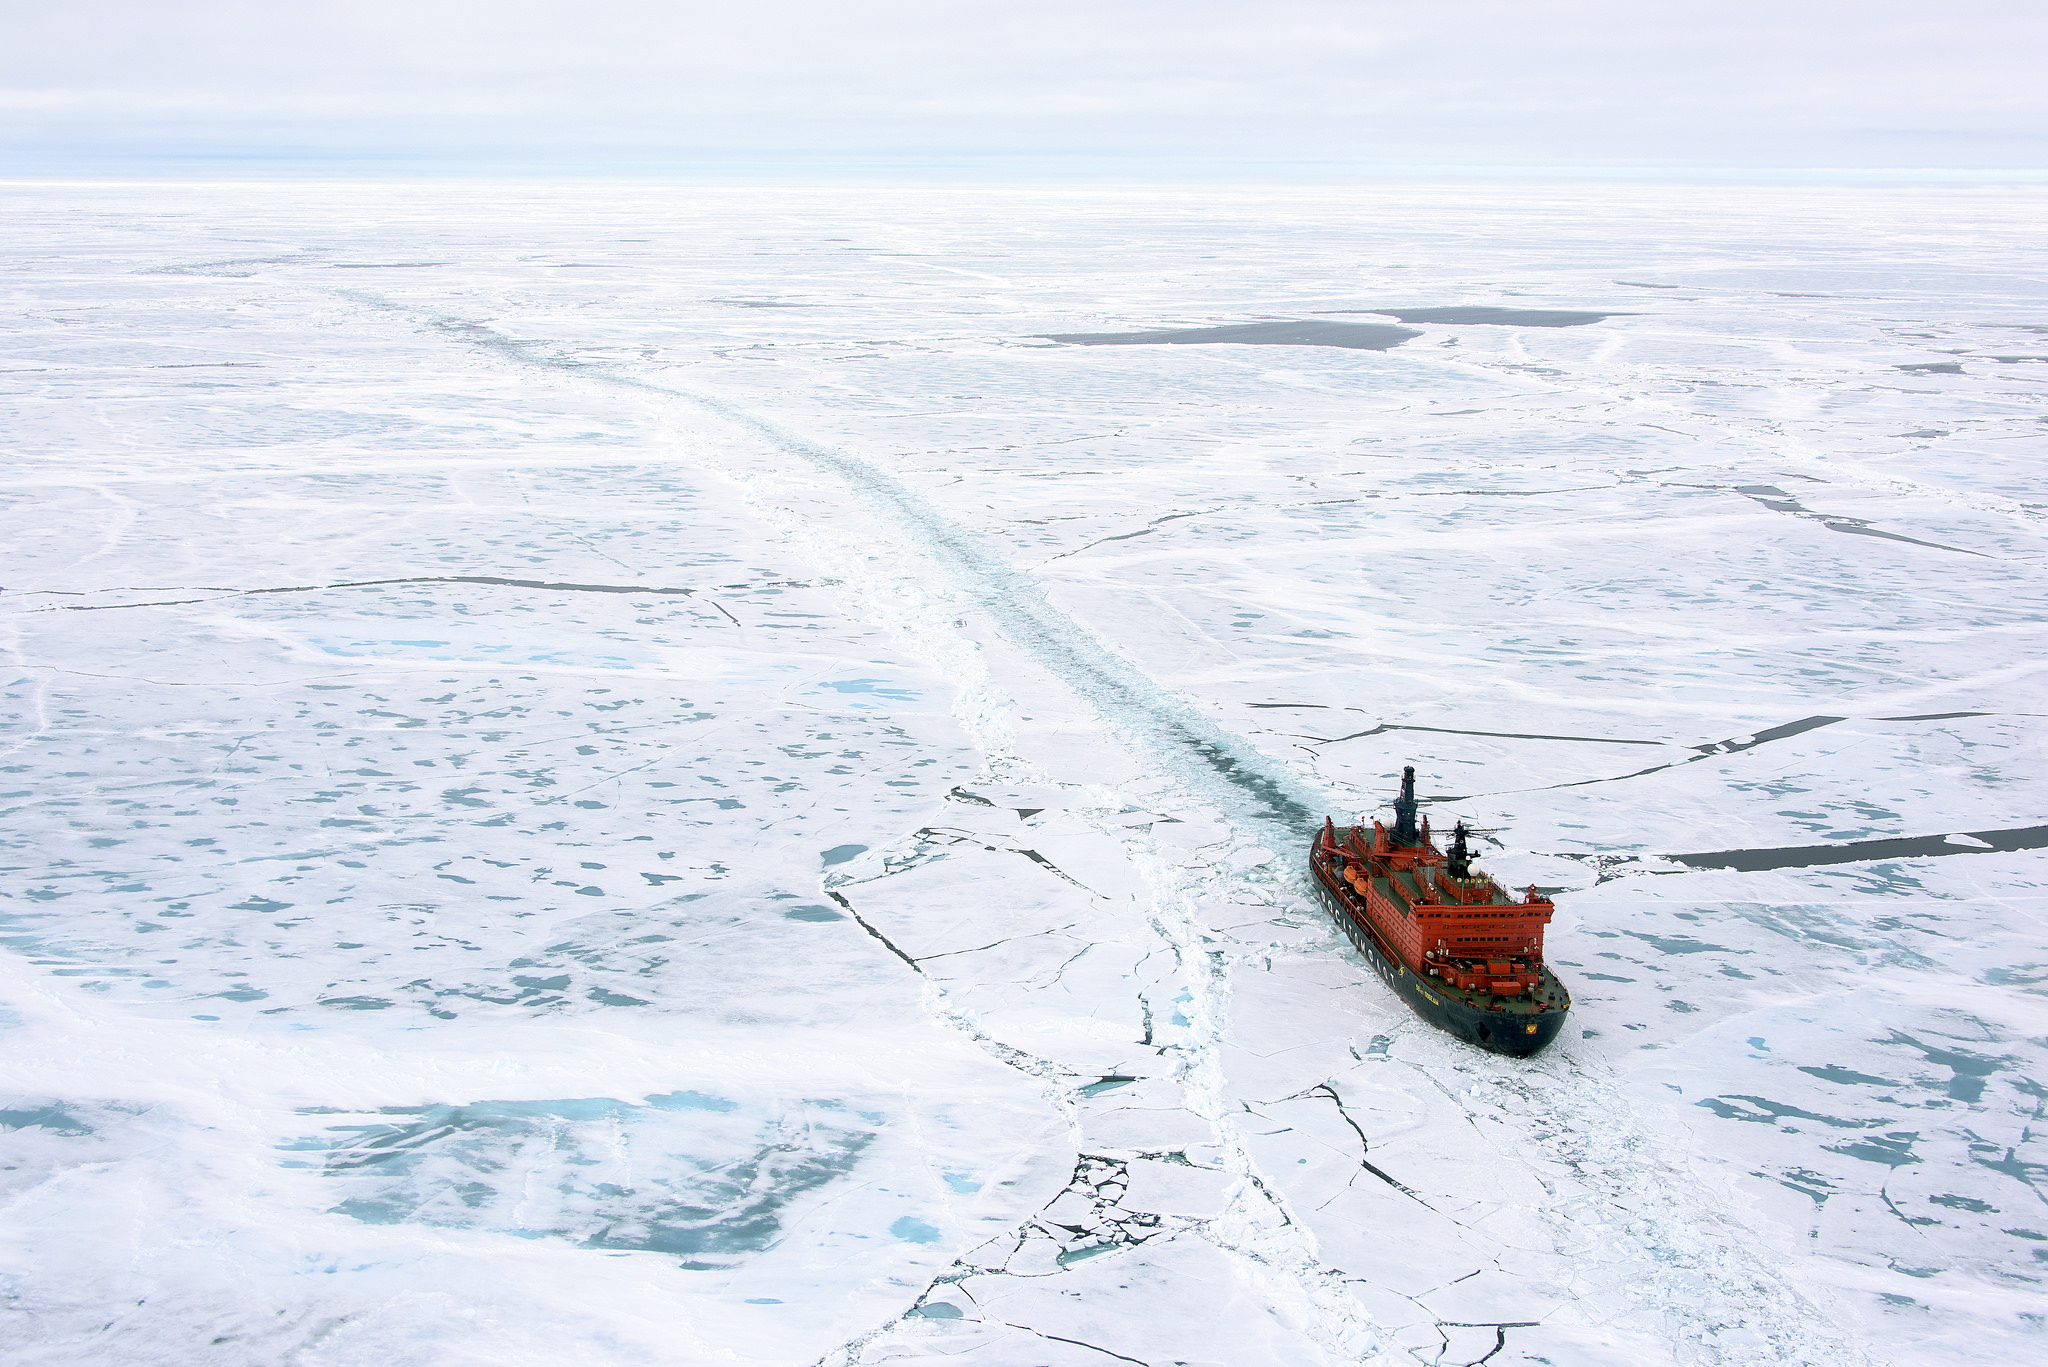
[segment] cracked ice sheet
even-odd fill
[[[394,1032],[419,1036],[413,1075],[306,1097],[254,1075],[232,1153],[270,1181],[316,1183],[325,1205],[258,1204],[271,1230],[474,1242],[496,1276],[521,1257],[582,1270],[522,1282],[522,1296],[559,1306],[618,1306],[569,1337],[632,1357],[647,1303],[770,1357],[1354,1361],[1379,1343],[1429,1360],[1852,1360],[1969,1358],[2004,1333],[2035,1275],[2010,1195],[1971,1184],[2036,1180],[2017,1084],[2039,1075],[2026,1045],[2039,907],[2030,856],[1979,856],[1816,873],[1609,881],[1578,896],[1566,895],[1555,948],[1590,1034],[1529,1065],[1473,1057],[1397,1012],[1313,914],[1240,793],[1196,787],[1141,734],[1130,748],[921,561],[926,541],[760,431],[634,385],[709,391],[922,490],[950,522],[1037,572],[1054,602],[1335,807],[1368,808],[1405,760],[1505,846],[1495,871],[1587,889],[1589,849],[1647,853],[1988,827],[2039,819],[2032,598],[2038,383],[1995,358],[2041,302],[2009,265],[2028,212],[2008,198],[1717,193],[1711,215],[1682,195],[517,193],[517,240],[497,228],[506,191],[378,192],[381,215],[322,215],[317,192],[22,191],[90,212],[40,221],[70,256],[18,274],[32,292],[15,413],[38,437],[23,455],[27,605],[109,607],[20,623],[22,650],[73,673],[23,696],[48,751],[29,792],[104,836],[177,857],[212,901],[186,900],[210,1033],[262,1041],[274,1003],[354,1033],[389,1068]],[[756,1210],[705,1166],[753,1160],[804,1237],[858,1234],[803,1206],[900,1180],[938,1103],[980,1094],[1018,1173],[994,1181],[939,1163],[944,1192],[993,1202],[987,1233],[919,1213],[894,1246],[925,1276],[881,1291],[842,1270],[806,1283],[741,1233]],[[37,1031],[39,1007],[105,1012],[103,1037],[168,1028],[124,935],[137,865],[57,866],[40,826],[9,1005]],[[1433,326],[1387,354],[1210,347],[1059,349],[1037,335],[1456,302],[1476,293],[1593,310],[1639,310],[1592,327],[1531,330]],[[367,1360],[432,1323],[519,1334],[521,1302],[496,1301],[457,1271],[419,1262],[397,1295],[276,1297],[301,1311],[276,1333]],[[165,1108],[96,1052],[26,1078],[7,1139],[55,1146],[162,1122]],[[782,1040],[850,1030],[1001,1063],[981,1083],[933,1073],[889,1105],[839,1057]],[[249,861],[336,845],[293,877],[388,919],[355,916],[331,951],[302,947],[296,886],[230,887]],[[747,1336],[682,1244],[788,1279],[789,1340]],[[97,765],[199,778],[194,737],[238,742],[248,715],[275,741],[211,754],[198,801],[131,813]],[[229,599],[227,590],[463,576],[695,591],[637,599],[566,589],[397,584]],[[506,1045],[597,1020],[655,1064],[627,1076],[555,1044]],[[753,1090],[709,1062],[665,1060],[674,1015],[708,1053],[744,1055]],[[121,833],[134,820],[199,822],[223,851]],[[1771,1029],[1721,1049],[1711,1033],[1753,1009]],[[211,1152],[188,1141],[168,1162],[182,1194]],[[1846,719],[1746,749],[1747,737],[1817,714]],[[1956,1305],[1996,1297],[1991,1322],[1958,1339]],[[1979,958],[1880,923],[1951,927]],[[199,595],[141,624],[113,604]],[[171,703],[198,669],[229,703]],[[61,1356],[76,1321],[35,1302]],[[1781,1019],[1830,983],[1820,1023]],[[1982,720],[1887,723],[1890,716],[1981,710]],[[1949,1102],[1977,1140],[1921,1119]],[[364,1179],[360,1157],[394,1151],[395,1175]],[[666,1153],[647,1192],[616,1179]]]
[[[1915,1360],[1968,1359],[1984,1326],[1974,1308],[2028,1279],[2039,1262],[2043,1051],[2033,1002],[1996,990],[2039,943],[2008,924],[2043,907],[2036,861],[2004,857],[1963,870],[1941,860],[1825,879],[1618,881],[1570,901],[1558,918],[1553,963],[1574,988],[1579,1025],[1533,1065],[1510,1066],[1461,1050],[1383,1001],[1366,1000],[1320,956],[1272,951],[1266,971],[1238,975],[1231,1071],[1252,1101],[1247,1131],[1267,1172],[1297,1171],[1324,1195],[1301,1210],[1331,1260],[1359,1279],[1376,1318],[1415,1348],[1433,1351],[1439,1323],[1518,1320],[1540,1325],[1509,1334],[1515,1353],[1573,1361],[1634,1361],[1657,1351],[1645,1326],[1683,1334],[1665,1315],[1721,1285],[1757,1295],[1750,1322],[1720,1326],[1705,1342],[1730,1357],[1766,1357],[1795,1315],[1741,1247],[1761,1232],[1820,1303],[1858,1301],[1916,1334]],[[1641,1181],[1652,1152],[1684,1152],[1712,1196],[1690,1202]],[[1661,1249],[1654,1274],[1624,1273],[1629,1245]],[[1551,1085],[1569,1079],[1589,1093],[1578,1106],[1559,1106]],[[1390,1247],[1377,1233],[1396,1225],[1417,1237]],[[1328,1068],[1338,1049],[1357,1060]]]
[[[249,1361],[806,1360],[893,1314],[988,1223],[1013,1224],[1055,1192],[1071,1159],[1040,1087],[929,1020],[916,987],[818,895],[824,852],[888,842],[980,762],[948,716],[955,688],[789,566],[787,546],[729,481],[677,471],[631,406],[578,414],[531,395],[509,415],[525,427],[609,426],[507,471],[491,441],[354,461],[324,448],[325,380],[298,375],[263,454],[233,470],[202,421],[123,463],[111,483],[22,489],[26,530],[8,580],[6,976],[9,1330],[11,1360]],[[386,382],[381,404],[480,414],[496,402],[440,371]],[[553,587],[421,582],[326,589],[324,584],[484,573]],[[44,425],[54,447],[68,433],[61,404]]]

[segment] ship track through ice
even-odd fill
[[[1386,984],[1425,1020],[1485,1050],[1516,1056],[1534,1055],[1558,1035],[1570,1006],[1569,994],[1542,960],[1543,933],[1555,906],[1532,889],[1517,903],[1490,878],[1471,869],[1461,822],[1447,856],[1433,845],[1426,820],[1417,829],[1413,767],[1407,767],[1392,831],[1380,823],[1339,828],[1326,818],[1310,849],[1311,882],[1320,901]]]

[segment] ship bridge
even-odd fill
[[[1342,843],[1354,890],[1361,895],[1390,948],[1413,972],[1462,988],[1506,996],[1536,992],[1542,978],[1542,938],[1556,906],[1532,887],[1518,901],[1489,877],[1471,871],[1459,840],[1454,859],[1435,846],[1425,817],[1408,843],[1378,820],[1373,822],[1369,841],[1364,826],[1353,828]]]

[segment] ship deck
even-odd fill
[[[1414,973],[1416,987],[1434,1006],[1441,999],[1472,1009],[1511,1016],[1538,1016],[1570,1009],[1570,995],[1546,964],[1538,967],[1539,985],[1532,994],[1505,997],[1457,987],[1447,982]],[[1376,950],[1396,971],[1408,972],[1399,954],[1389,945],[1356,895],[1339,881],[1323,875],[1318,870],[1318,881],[1351,919],[1373,942]],[[1386,892],[1386,878],[1374,878],[1381,893]]]

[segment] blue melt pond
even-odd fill
[[[820,681],[812,691],[829,691],[849,698],[848,706],[858,709],[878,709],[896,705],[910,705],[919,702],[922,695],[918,690],[892,686],[885,680],[869,678]],[[855,700],[864,695],[866,700]]]
[[[738,1103],[730,1100],[693,1091],[681,1091],[673,1093],[646,1097],[646,1104],[654,1109],[670,1111],[691,1110],[718,1112],[730,1112],[738,1109]]]
[[[906,1216],[898,1219],[890,1227],[890,1234],[898,1239],[921,1244],[930,1244],[938,1241],[943,1237],[941,1231],[921,1219]]]

